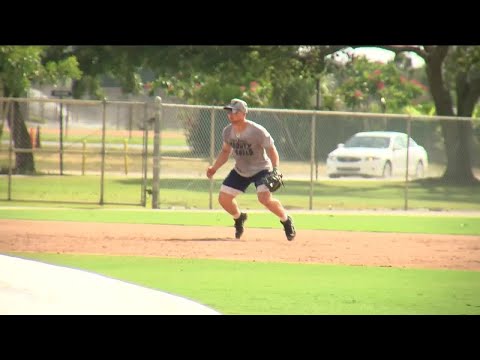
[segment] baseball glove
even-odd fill
[[[272,168],[274,169],[268,174],[262,178],[262,183],[266,185],[270,192],[274,192],[278,190],[281,186],[284,186],[283,179],[282,181],[283,176],[276,168]]]

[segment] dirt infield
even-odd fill
[[[178,258],[210,258],[231,260],[303,263],[310,263],[419,268],[480,270],[480,236],[416,234],[352,232],[306,230],[298,229],[297,237],[291,242],[287,241],[282,229],[259,229],[247,228],[241,240],[234,239],[233,235],[234,231],[233,227],[215,227],[97,223],[17,220],[0,220],[0,253],[13,252],[48,252],[68,254],[92,254],[148,256]]]

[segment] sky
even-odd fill
[[[393,59],[395,54],[391,51],[390,51],[375,47],[366,47],[364,48],[358,48],[353,50],[355,54],[361,54],[365,55],[369,59],[375,61],[381,61],[385,63]],[[411,52],[407,54],[409,54],[412,59],[412,63],[413,67],[420,67],[425,64],[424,60],[419,56]]]

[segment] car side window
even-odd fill
[[[406,147],[406,138],[402,136],[397,136],[395,139],[394,146],[395,148],[399,148],[401,149]]]

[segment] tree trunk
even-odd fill
[[[459,121],[453,124],[457,126],[454,132],[458,134],[457,139],[458,144],[455,148],[455,157],[451,162],[453,166],[447,169],[443,177],[447,181],[457,183],[464,183],[468,184],[478,182],[473,173],[472,168],[472,160],[471,156],[473,149],[473,125],[471,121]],[[459,73],[456,80],[457,100],[458,108],[457,115],[461,117],[471,117],[477,100],[479,95],[480,81],[476,81],[470,82],[467,78],[467,73]],[[458,178],[458,174],[464,174],[464,177]]]
[[[31,139],[21,112],[20,109],[20,104],[17,102],[13,102],[13,111],[9,112],[7,119],[8,125],[13,136],[13,143],[15,148],[20,149],[32,149]],[[14,174],[30,174],[35,172],[33,153],[16,153]]]
[[[471,161],[471,148],[469,139],[472,139],[472,126],[471,122],[463,121],[445,121],[442,125],[442,131],[445,141],[447,160],[447,167],[442,177],[447,183],[458,184],[472,184],[478,182],[473,173]]]
[[[472,171],[471,156],[472,128],[472,123],[465,121],[448,121],[444,120],[440,122],[444,139],[447,161],[447,166],[442,178],[445,182],[459,185],[468,184],[472,184],[478,182]],[[442,116],[455,116],[451,97],[444,85],[444,80],[442,74],[442,64],[449,47],[439,47],[431,53],[426,60],[426,68],[432,96],[436,107],[436,114]],[[458,107],[458,116],[464,116],[471,117],[473,111],[474,101],[472,107],[469,90],[461,87],[466,85],[466,81],[463,85],[457,81]]]

